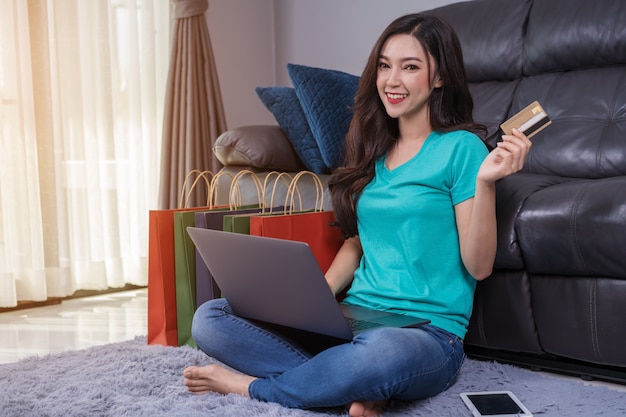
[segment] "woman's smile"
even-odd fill
[[[401,102],[406,98],[408,97],[408,94],[392,93],[386,93],[387,99],[387,101],[391,104],[397,104]]]

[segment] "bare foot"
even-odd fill
[[[381,415],[388,400],[382,400],[380,401],[356,401],[351,404],[349,410],[349,415],[352,417],[377,417]]]
[[[234,372],[215,364],[212,364],[201,367],[193,366],[186,368],[183,372],[187,389],[194,394],[202,394],[210,392],[215,392],[223,394],[228,394],[232,393],[239,394],[249,397],[248,388],[250,384],[255,378],[247,375]]]

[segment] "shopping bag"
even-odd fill
[[[229,214],[224,217],[223,222],[223,231],[246,234],[250,234],[250,217],[284,213],[287,211],[291,212],[295,201],[291,196],[291,190],[293,179],[289,173],[281,173],[273,171],[266,176],[264,184],[262,188],[265,196],[267,191],[271,190],[269,198],[269,203],[270,209],[264,211],[260,213],[252,214]],[[276,187],[280,180],[288,181],[288,188],[284,205],[276,207],[274,203]],[[276,174],[274,183],[270,189],[267,183],[268,179],[273,178],[273,174]],[[264,203],[268,197],[264,197]],[[301,208],[301,200],[300,205]]]
[[[226,214],[223,218],[222,231],[249,234],[249,216],[260,214],[266,211],[263,209],[256,213],[239,213],[235,212]],[[250,176],[253,180],[256,186],[260,206],[263,208],[266,201],[265,192],[267,184],[262,184],[257,176],[254,172],[247,170],[242,170],[234,177],[231,185],[230,198],[233,199],[233,189],[237,184],[240,179],[244,176]],[[265,178],[267,182],[269,176]]]
[[[253,216],[249,217],[249,234],[253,235],[290,240],[305,242],[309,245],[321,269],[325,274],[344,241],[340,228],[336,226],[334,211],[315,211],[313,212],[296,213],[277,215]]]
[[[155,211],[149,211],[148,278],[148,344],[155,344],[172,345],[178,341],[177,334],[175,288],[175,280],[168,280],[163,277],[174,276],[174,265],[173,218],[173,212],[167,211]]]
[[[223,219],[223,231],[230,232],[238,233],[249,234],[250,226],[250,214],[239,214],[237,215],[226,215]]]
[[[302,171],[293,177],[284,205],[289,208],[294,207],[297,193],[297,181],[304,175],[312,175],[315,181],[318,195],[316,207],[313,211],[297,212],[286,210],[284,214],[273,214],[249,217],[249,234],[253,235],[299,241],[307,243],[310,247],[321,269],[325,274],[344,241],[342,233],[336,222],[333,211],[322,211],[323,203],[323,187],[321,182],[315,174],[308,171]]]
[[[177,323],[177,346],[188,345],[195,347],[196,345],[191,336],[191,326],[194,313],[197,307],[196,302],[196,282],[195,259],[196,256],[195,247],[187,232],[187,227],[195,227],[195,215],[207,211],[192,211],[190,212],[178,212],[174,213],[174,243],[175,277],[176,313]],[[229,210],[220,208],[215,211],[217,212]]]
[[[175,262],[174,214],[180,212],[206,210],[212,208],[207,206],[203,208],[181,208],[149,211],[148,267],[148,335],[147,340],[148,344],[159,344],[173,346],[178,345]],[[188,174],[185,181],[193,174],[198,176],[197,180],[204,176],[206,185],[210,184],[205,176],[212,175],[209,171],[193,171]],[[196,180],[190,191],[198,184]]]

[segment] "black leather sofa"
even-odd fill
[[[475,119],[489,127],[487,142],[493,144],[500,138],[499,124],[536,99],[541,103],[552,120],[552,124],[532,138],[533,147],[523,171],[497,183],[498,251],[493,275],[478,285],[474,310],[466,340],[466,351],[471,356],[496,359],[543,369],[626,382],[626,2],[622,0],[476,0],[442,7],[431,11],[451,22],[460,37],[475,104]]]

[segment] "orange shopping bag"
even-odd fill
[[[305,242],[309,245],[321,269],[325,274],[344,241],[340,228],[335,225],[334,211],[315,211],[310,212],[275,215],[250,216],[250,234],[260,236]]]
[[[318,191],[317,203],[314,211],[296,212],[287,211],[283,214],[270,214],[250,217],[250,234],[260,236],[305,242],[309,245],[322,271],[326,272],[344,241],[340,228],[336,224],[333,211],[321,211],[323,204],[323,187],[321,182],[315,174],[308,171],[302,171],[295,176],[291,182],[285,203],[285,207],[293,207],[295,203],[295,196],[297,192],[297,181],[304,175],[311,175],[315,181]]]
[[[159,344],[171,346],[178,346],[176,293],[175,250],[174,245],[174,212],[200,210],[198,209],[172,209],[170,210],[150,210],[149,215],[148,277],[148,344]]]

